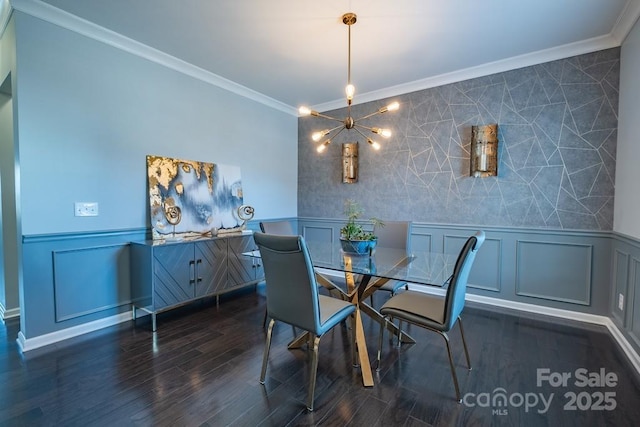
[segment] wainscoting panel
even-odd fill
[[[630,312],[629,310],[630,315],[629,330],[631,338],[632,338],[637,346],[640,347],[640,259],[635,257],[631,259],[630,280],[630,287],[634,291],[626,294],[628,299],[632,302]]]
[[[21,332],[28,342],[34,338],[57,333],[69,328],[74,328],[123,315],[130,311],[129,252],[129,241],[145,240],[148,235],[147,229],[23,236],[23,277],[21,309]]]
[[[129,273],[129,249],[128,244],[116,245],[57,251],[53,251],[54,287],[55,309],[56,323],[131,303]]]
[[[311,241],[327,241],[334,242],[339,236],[339,230],[337,236],[333,227],[325,226],[303,226],[302,234],[306,240]]]
[[[521,241],[517,242],[517,256],[516,293],[520,295],[585,305],[589,305],[591,296],[591,272],[593,247],[589,245],[570,244],[541,241]]]
[[[502,258],[501,239],[486,238],[481,250],[477,253],[474,264],[469,276],[468,288],[479,289],[496,292],[499,292],[501,288],[501,274]],[[466,241],[473,234],[453,235],[444,235],[444,253],[458,254]]]
[[[411,236],[411,249],[419,251],[433,251],[432,244],[432,238],[433,238],[432,234],[423,232],[416,232],[414,229]]]
[[[443,225],[413,222],[411,240],[412,249],[444,253],[458,253],[465,240],[481,228],[486,232],[486,240],[478,254],[469,278],[468,293],[546,307],[600,315],[608,315],[610,307],[612,256],[611,233],[595,231],[540,230],[486,226]],[[344,220],[329,218],[302,218],[298,219],[302,232],[319,239],[336,239]],[[317,230],[327,230],[321,234]]]
[[[629,253],[624,252],[619,249],[615,249],[613,255],[612,284],[613,289],[611,301],[611,313],[614,320],[621,326],[625,326],[624,312],[624,305],[621,310],[618,305],[618,295],[628,295],[627,287],[629,279]]]

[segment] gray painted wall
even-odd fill
[[[224,90],[151,61],[14,10],[12,21],[15,25],[16,65],[19,75],[13,88],[13,98],[18,100],[14,112],[17,121],[20,175],[18,216],[22,226],[20,254],[24,253],[24,260],[11,267],[24,276],[21,288],[21,334],[28,340],[119,315],[131,309],[123,298],[113,307],[93,307],[85,315],[64,321],[57,315],[54,290],[65,286],[65,275],[55,275],[54,254],[63,253],[78,257],[78,273],[91,277],[82,260],[89,257],[96,271],[119,271],[111,280],[87,280],[99,295],[118,290],[120,276],[129,274],[111,257],[97,257],[104,246],[114,247],[125,257],[128,241],[143,239],[149,224],[146,155],[150,154],[236,165],[241,167],[245,202],[256,208],[256,218],[297,216],[297,156],[296,117]],[[98,202],[100,215],[96,217],[73,217],[73,206],[76,201]],[[66,307],[75,306],[73,301],[65,301]]]
[[[640,221],[638,221],[638,213],[640,209],[640,193],[637,188],[640,181],[640,170],[637,166],[637,161],[640,157],[640,145],[637,135],[638,131],[636,127],[640,121],[640,79],[638,79],[638,70],[640,70],[640,23],[637,22],[623,43],[621,50],[620,91],[620,107],[617,168],[616,173],[616,195],[614,219],[614,230],[636,238],[640,238]]]
[[[147,181],[145,155],[151,154],[241,166],[245,202],[255,207],[257,214],[264,217],[293,216],[297,215],[296,186],[297,171],[296,140],[297,119],[290,115],[108,45],[14,10],[19,76],[14,92],[19,96],[18,110],[21,182],[22,228],[24,235],[146,227],[149,223]],[[72,215],[75,201],[98,202],[100,215],[94,218],[77,218]]]
[[[402,104],[400,111],[379,116],[362,123],[369,126],[390,127],[395,133],[390,140],[381,140],[382,150],[375,152],[362,140],[359,151],[360,179],[357,184],[341,184],[340,143],[359,138],[356,133],[342,132],[324,154],[318,154],[310,137],[311,132],[329,127],[326,120],[319,118],[299,118],[299,164],[310,166],[300,169],[298,180],[298,214],[302,217],[340,218],[344,199],[353,198],[360,201],[367,215],[396,220],[405,219],[440,224],[494,225],[508,227],[596,230],[612,230],[613,222],[619,63],[619,49],[611,49],[407,94],[394,98]],[[469,150],[471,125],[499,123],[499,176],[495,178],[469,178]],[[356,119],[387,104],[390,99],[354,106],[352,115]],[[346,117],[346,108],[327,113],[338,118]]]

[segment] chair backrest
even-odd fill
[[[411,222],[405,221],[384,221],[384,227],[376,228],[375,232],[378,237],[377,246],[401,249],[408,249],[411,229]]]
[[[259,223],[261,231],[264,233],[278,235],[285,235],[290,236],[298,234],[294,232],[292,225],[289,221],[274,221],[270,222],[261,222]]]
[[[260,251],[265,273],[266,284],[267,310],[268,315],[273,318],[314,333],[320,332],[320,318],[318,288],[313,267],[304,238],[300,236],[288,236],[258,233],[254,233],[254,239]]]
[[[477,252],[482,245],[485,239],[485,233],[482,231],[478,231],[466,241],[458,256],[446,295],[445,305],[444,322],[448,329],[452,328],[456,320],[464,308],[466,289],[469,274]]]

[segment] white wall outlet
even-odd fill
[[[80,216],[84,217],[89,216],[98,216],[99,212],[98,207],[98,202],[75,202],[74,207],[75,207],[74,212],[74,216]]]
[[[624,310],[624,295],[620,293],[618,297],[618,306],[619,310]]]

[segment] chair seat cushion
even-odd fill
[[[418,325],[441,331],[445,331],[444,319],[445,305],[445,301],[444,297],[413,291],[405,291],[392,297],[381,307],[380,312],[383,315],[405,320]]]
[[[354,304],[340,299],[318,294],[320,310],[320,330],[318,335],[322,335],[355,311],[355,306]]]
[[[406,285],[406,281],[390,280],[379,287],[380,290],[384,290],[389,292],[394,293],[400,288]]]

